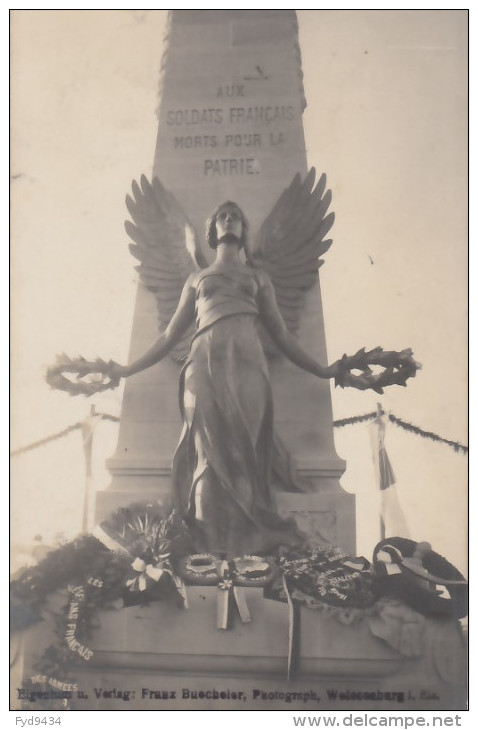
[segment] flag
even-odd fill
[[[391,536],[410,537],[407,523],[398,498],[396,479],[392,466],[385,447],[385,430],[387,417],[379,407],[376,418],[370,426],[370,431],[372,446],[372,455],[375,467],[377,480],[381,497],[381,511],[382,537]]]

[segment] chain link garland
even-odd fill
[[[430,431],[426,431],[391,414],[387,414],[390,422],[398,427],[417,435],[452,447],[456,453],[468,454],[468,447],[456,441],[446,439]],[[82,423],[76,423],[61,431],[25,446],[11,452],[10,456],[14,457],[46,444],[67,435],[74,430],[81,428]],[[376,410],[373,412],[333,421],[333,427],[338,428],[373,421],[377,416]],[[94,414],[104,420],[117,423],[120,419],[112,414],[102,413]]]
[[[439,443],[443,443],[450,446],[458,453],[468,454],[468,447],[458,442],[446,439],[430,431],[426,431],[412,424],[406,422],[390,413],[388,417],[391,423],[392,423],[398,427],[422,437]]]
[[[377,412],[373,410],[373,412],[337,420],[333,420],[333,427],[340,428],[349,425],[356,425],[354,424],[370,421],[377,417]]]
[[[10,456],[13,457],[22,454],[39,447],[47,444],[54,441],[67,435],[75,430],[80,429],[82,424],[78,422],[61,431],[29,444],[29,445],[20,448],[10,452]]]

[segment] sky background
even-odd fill
[[[412,348],[423,369],[406,389],[393,386],[383,396],[346,389],[332,391],[335,420],[374,410],[379,399],[385,410],[446,438],[467,443],[467,21],[465,11],[308,11],[297,11],[307,107],[303,116],[309,165],[327,173],[336,218],[333,245],[320,272],[329,361],[362,347]],[[165,19],[165,11],[12,11],[12,242],[12,450],[31,443],[87,417],[91,400],[50,390],[44,381],[45,371],[59,353],[127,360],[137,279],[124,228],[124,198],[133,177],[151,173],[157,132],[158,81]],[[437,550],[466,572],[467,459],[446,446],[432,443],[388,425],[386,442],[412,539],[430,541]],[[26,544],[38,533],[48,541],[61,531],[70,538],[80,531],[84,483],[84,467],[80,432],[12,459],[11,518],[12,542]],[[360,425],[336,430],[336,450],[348,463],[342,486],[357,495],[357,552],[369,556],[379,537],[379,511],[368,426]],[[111,480],[103,462],[116,451],[116,426],[106,421],[97,426],[94,451],[95,488],[104,489]],[[97,410],[120,415],[121,389],[93,398]]]

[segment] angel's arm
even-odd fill
[[[304,370],[322,378],[330,378],[336,376],[336,364],[329,367],[323,366],[307,354],[301,347],[296,339],[288,330],[278,307],[273,286],[269,276],[262,270],[260,276],[260,317],[268,332],[278,347],[289,360]]]
[[[119,369],[118,374],[122,377],[127,377],[150,367],[158,362],[166,356],[179,341],[186,330],[193,320],[195,309],[195,296],[194,281],[195,275],[191,274],[184,285],[178,306],[166,330],[160,335],[158,339],[146,353],[132,363],[126,366],[117,366]]]

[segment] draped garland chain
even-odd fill
[[[81,429],[82,425],[82,422],[78,422],[56,433],[22,447],[11,452],[10,456],[14,457],[49,443],[65,436],[77,429]],[[119,417],[105,413],[95,413],[96,416],[102,420],[113,422],[119,422]]]
[[[430,431],[427,431],[403,420],[389,412],[388,418],[391,423],[396,426],[423,438],[430,439],[438,443],[442,443],[451,447],[456,453],[468,454],[468,447],[456,441],[446,439]],[[10,456],[14,457],[44,445],[67,435],[73,431],[81,428],[82,424],[79,422],[68,427],[61,431],[22,447],[11,452]],[[377,411],[367,413],[342,419],[334,420],[332,425],[336,428],[341,428],[350,425],[372,421],[377,417]],[[111,414],[103,413],[94,414],[104,420],[115,422],[119,422],[119,418]]]
[[[458,453],[468,454],[468,447],[460,443],[451,440],[445,439],[430,431],[426,431],[412,424],[406,422],[390,413],[388,417],[391,423],[405,430],[413,433],[427,439],[430,439],[436,442],[443,443],[450,446]]]
[[[388,412],[387,417],[392,424],[404,430],[412,433],[426,439],[429,439],[435,442],[445,444],[453,448],[456,453],[468,454],[468,447],[456,441],[446,439],[438,435],[433,432],[424,430],[395,416]],[[361,415],[333,421],[333,427],[338,428],[363,422],[372,421],[377,418],[377,412],[375,411]]]
[[[337,420],[333,420],[333,427],[338,428],[343,427],[349,425],[353,425],[373,420],[377,417],[377,412],[373,410],[373,412]]]
[[[25,446],[15,450],[10,453],[10,456],[16,456],[34,449],[54,441],[67,435],[75,430],[80,429],[82,424],[79,422],[71,425],[63,430],[39,440],[31,443]]]

